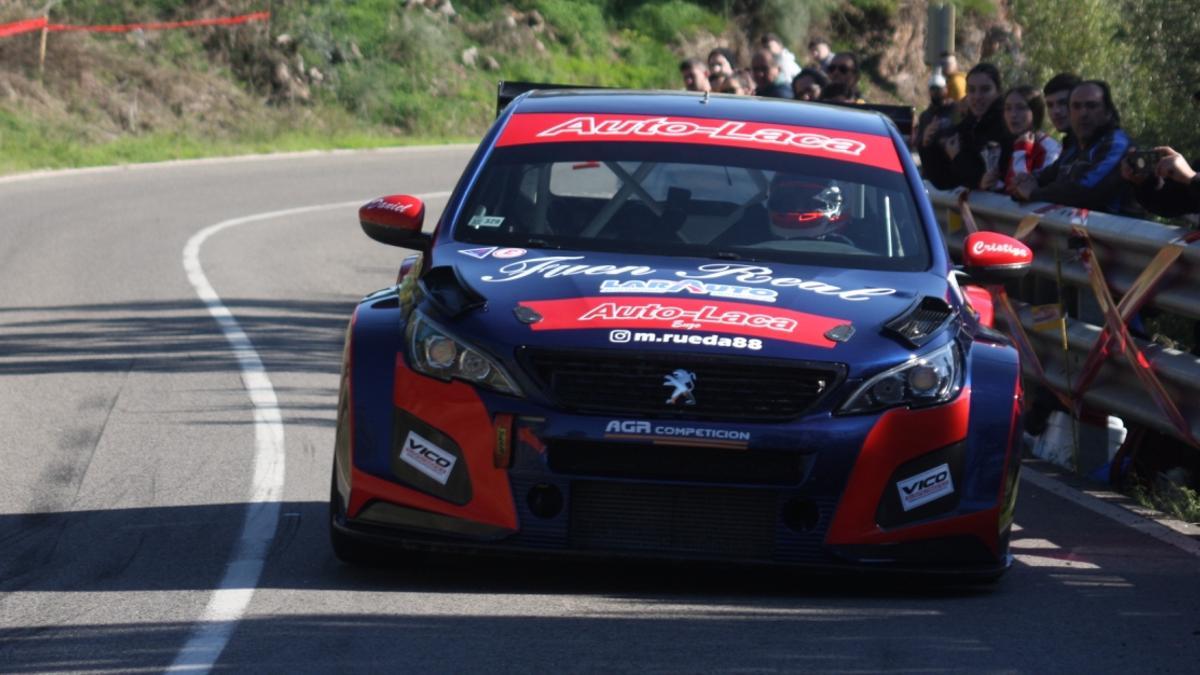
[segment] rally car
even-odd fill
[[[1019,353],[993,328],[986,286],[1017,278],[1032,262],[1029,248],[998,233],[976,233],[967,238],[964,267],[953,266],[920,179],[895,125],[878,113],[794,102],[687,93],[578,90],[525,92],[506,106],[475,152],[431,235],[423,232],[424,206],[419,198],[393,194],[360,208],[360,224],[372,239],[420,252],[403,262],[396,284],[366,297],[356,308],[346,334],[330,499],[332,549],[346,562],[434,549],[596,557],[632,557],[999,575],[1009,564],[1008,542],[1017,484],[1021,394]]]

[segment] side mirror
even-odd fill
[[[432,241],[431,236],[422,232],[425,209],[422,200],[416,197],[405,195],[392,195],[373,200],[359,208],[360,225],[365,233],[374,240],[387,244],[424,252],[428,252]]]
[[[964,242],[963,256],[964,270],[973,280],[986,285],[999,285],[1022,278],[1028,271],[1033,261],[1033,250],[1018,240],[1006,235],[994,232],[977,232],[969,235]]]

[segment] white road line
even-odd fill
[[[1130,528],[1168,544],[1194,556],[1200,557],[1200,541],[1172,529],[1162,524],[1097,497],[1084,493],[1026,466],[1022,468],[1021,477],[1040,488]]]
[[[217,323],[238,362],[242,380],[251,401],[255,425],[255,453],[251,492],[241,534],[223,576],[185,645],[181,649],[167,672],[209,672],[215,665],[252,597],[277,527],[285,474],[284,428],[276,394],[262,361],[249,338],[223,303],[203,272],[199,254],[202,244],[214,234],[236,226],[285,217],[364,204],[364,199],[268,212],[227,220],[202,229],[190,238],[183,251],[183,267],[194,290]],[[447,191],[417,196],[428,199],[449,196]]]

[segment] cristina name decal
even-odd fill
[[[718,279],[746,284],[779,288],[795,288],[823,295],[831,295],[850,302],[866,301],[872,297],[896,294],[896,289],[877,287],[873,288],[845,289],[825,282],[791,277],[775,277],[771,268],[758,265],[722,263],[700,265],[695,271],[676,271],[674,276],[684,279],[707,281]],[[656,274],[656,268],[637,265],[594,265],[582,263],[584,256],[549,256],[520,260],[501,266],[495,275],[483,275],[481,281],[493,283],[509,282],[531,277],[552,278],[567,276],[646,276]],[[644,287],[619,290],[642,292],[660,292],[661,284],[656,280],[645,280]],[[742,290],[729,290],[737,287],[725,286],[729,293],[742,293],[739,298],[750,299]],[[707,284],[703,287],[708,295],[718,295],[711,290],[718,284]],[[617,286],[610,286],[600,292],[618,292]],[[665,293],[679,292],[675,290],[661,290]],[[753,299],[767,299],[762,296]]]
[[[555,300],[526,301],[519,304],[538,313],[544,319],[530,326],[534,330],[575,330],[596,328],[701,330],[745,336],[776,339],[796,343],[831,348],[837,344],[823,335],[829,330],[847,321],[784,309],[710,300],[676,298],[659,302],[642,297],[626,296],[604,297],[586,297]]]

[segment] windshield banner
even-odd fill
[[[607,141],[684,143],[793,153],[861,164],[896,172],[903,171],[890,137],[827,129],[792,126],[783,124],[684,117],[607,114],[519,113],[513,115],[496,145],[500,147],[543,143]]]

